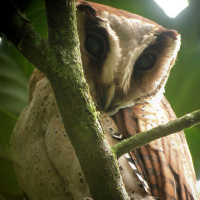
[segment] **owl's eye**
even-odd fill
[[[105,50],[105,45],[103,40],[98,36],[94,34],[89,34],[86,36],[85,43],[85,47],[88,52],[89,53],[93,56],[97,58],[99,58],[104,54]]]
[[[140,70],[148,70],[152,68],[153,68],[154,64],[155,65],[157,57],[155,53],[148,53],[146,54],[145,54],[140,57],[139,58],[137,61],[135,65],[135,69]]]

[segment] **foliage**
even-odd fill
[[[200,105],[199,101],[200,95],[200,80],[199,76],[200,72],[200,61],[199,57],[200,53],[200,47],[199,49],[200,39],[198,36],[200,32],[199,22],[200,18],[200,13],[197,8],[199,8],[198,1],[192,1],[191,5],[185,10],[175,19],[168,18],[160,8],[152,1],[119,1],[121,0],[112,1],[94,0],[94,2],[104,3],[111,6],[127,10],[131,12],[136,13],[153,20],[166,27],[178,30],[182,36],[182,47],[176,65],[172,71],[166,89],[166,95],[173,108],[178,116],[185,114],[194,110],[199,109]],[[30,63],[23,58],[14,48],[3,39],[0,45],[0,194],[6,194],[8,199],[15,199],[19,198],[20,190],[17,184],[13,169],[9,152],[9,138],[18,117],[22,109],[26,106],[27,100],[27,85],[28,79],[33,69]],[[42,37],[46,38],[46,19],[44,6],[44,2],[39,0],[33,0],[25,11],[27,17],[33,24],[36,30]],[[200,137],[200,126],[198,126],[185,131],[189,146],[191,150],[198,179],[200,179],[200,159],[198,153],[200,149],[199,145]]]

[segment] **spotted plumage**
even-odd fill
[[[90,90],[91,95],[100,114],[101,123],[108,142],[112,146],[125,139],[141,132],[172,120],[176,117],[163,94],[165,85],[171,68],[174,64],[180,45],[180,36],[176,31],[167,29],[143,17],[121,10],[98,4],[82,1],[76,1],[77,20],[84,74]],[[16,172],[19,183],[27,199],[34,200],[69,200],[92,199],[88,185],[70,141],[65,131],[56,101],[50,84],[46,77],[38,70],[34,70],[29,82],[29,101],[27,106],[21,114],[16,125],[11,138],[12,153]],[[184,134],[180,132],[154,141],[145,146],[136,149],[122,156],[118,160],[119,167],[126,190],[131,200],[152,200],[156,199],[165,200],[198,200],[199,198],[196,188],[196,180],[191,157]]]

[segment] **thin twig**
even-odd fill
[[[163,124],[151,129],[152,130],[145,131],[129,138],[124,140],[121,142],[113,146],[112,149],[115,153],[118,158],[124,154],[134,149],[147,144],[152,141],[168,135],[182,131],[184,129],[189,128],[196,125],[200,122],[200,109],[198,110],[193,112],[185,115],[172,121],[165,124]]]

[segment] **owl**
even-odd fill
[[[108,141],[111,146],[116,144],[122,140],[177,118],[164,95],[164,88],[171,69],[175,62],[180,45],[180,35],[174,30],[166,29],[154,22],[135,14],[98,4],[84,1],[76,1],[77,15],[77,23],[84,74],[89,87],[92,98],[100,114],[101,124]],[[27,199],[34,200],[78,200],[86,198],[92,198],[88,185],[72,146],[63,125],[61,116],[50,84],[46,77],[39,70],[34,70],[29,82],[29,99],[28,104],[19,117],[11,138],[11,149],[15,165],[15,169],[19,183]],[[155,140],[147,145],[133,150],[118,158],[118,164],[127,193],[132,200],[151,200],[155,199],[166,200],[198,200],[199,198],[196,188],[195,174],[190,154],[183,131],[175,134]]]

